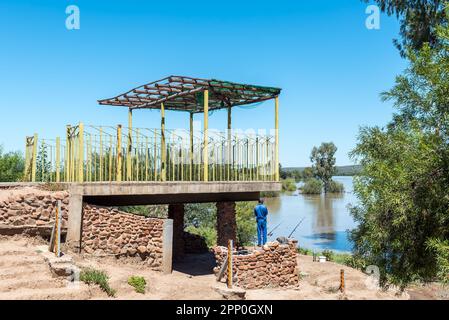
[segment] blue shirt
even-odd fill
[[[265,205],[261,204],[259,204],[255,207],[254,212],[254,214],[257,220],[265,220],[268,214],[268,211]]]

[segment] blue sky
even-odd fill
[[[0,5],[0,109],[0,141],[6,150],[23,150],[25,136],[36,132],[42,137],[52,138],[64,134],[65,125],[82,121],[87,124],[109,125],[126,124],[128,111],[124,108],[99,106],[95,100],[113,96],[136,86],[173,74],[281,87],[283,91],[280,100],[280,159],[283,166],[308,166],[311,148],[325,141],[332,141],[338,146],[337,165],[352,164],[347,154],[355,145],[359,126],[387,124],[393,110],[390,104],[380,102],[379,93],[390,88],[395,78],[406,66],[391,42],[399,30],[397,20],[381,15],[381,30],[368,30],[365,26],[365,4],[357,0],[327,1],[135,1],[52,0],[18,1],[1,0]],[[274,125],[274,102],[267,102],[254,109],[247,110],[236,108],[233,114],[233,126],[238,128],[271,129]],[[135,113],[134,124],[140,127],[159,127],[159,111],[142,110]],[[65,29],[65,8],[69,5],[78,5],[81,15],[81,30]],[[188,127],[188,114],[167,112],[167,128]],[[226,125],[226,112],[217,112],[210,116],[210,127],[221,129]]]

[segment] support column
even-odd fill
[[[80,122],[79,126],[78,139],[79,148],[78,157],[78,182],[82,183],[83,181],[84,183],[84,124]]]
[[[127,148],[126,169],[126,180],[131,182],[132,178],[132,168],[131,170],[132,162],[132,109],[129,109],[128,114],[128,137]]]
[[[34,134],[33,142],[32,157],[32,166],[31,181],[34,182],[36,181],[37,155],[37,154],[38,135]]]
[[[222,246],[227,246],[229,240],[233,240],[236,244],[237,236],[236,215],[235,206],[236,206],[235,202],[216,202],[217,212],[217,245]]]
[[[166,149],[165,130],[165,112],[164,103],[161,103],[161,154],[161,181],[166,181]]]
[[[172,271],[173,248],[173,220],[171,219],[166,219],[164,220],[163,231],[163,241],[162,264],[162,270],[164,274],[170,274]]]
[[[70,194],[68,210],[67,236],[66,243],[68,247],[77,252],[81,252],[82,219],[83,203],[83,198],[80,192],[75,192],[71,191]]]
[[[227,117],[227,131],[228,129],[227,136],[227,166],[226,164],[227,170],[227,180],[230,181],[231,179],[230,169],[231,165],[231,151],[232,145],[231,147],[232,134],[231,129],[232,131],[232,106],[228,104]]]
[[[275,169],[275,181],[279,181],[279,98],[275,96]]]
[[[208,102],[209,96],[209,91],[205,89],[204,94],[204,132],[203,153],[204,173],[204,178],[203,180],[207,182],[209,180],[208,177],[208,125],[208,118],[209,100]]]
[[[175,260],[182,258],[184,254],[184,204],[170,204],[168,207],[168,218],[173,220],[173,256]]]
[[[117,153],[116,174],[116,180],[117,182],[121,182],[122,180],[122,127],[123,126],[119,125],[117,127],[117,148],[116,155]]]
[[[193,153],[194,149],[193,142],[193,117],[194,115],[192,111],[190,114],[190,150],[189,155],[190,165],[190,169],[189,171],[190,177],[189,181],[192,181],[193,177]]]

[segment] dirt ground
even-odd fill
[[[76,265],[80,267],[92,267],[106,271],[110,278],[110,286],[117,291],[115,299],[223,299],[214,289],[217,284],[212,269],[214,261],[210,254],[188,255],[181,263],[175,263],[173,273],[168,275],[149,270],[140,263],[133,261],[125,262],[117,260],[113,257],[99,258],[87,258],[80,256],[73,256]],[[248,290],[246,296],[250,300],[278,299],[287,300],[310,299],[440,299],[448,296],[438,285],[415,286],[400,294],[394,290],[382,291],[375,288],[367,275],[357,270],[331,262],[321,263],[313,262],[312,257],[299,255],[298,259],[301,275],[301,280],[297,288],[277,289],[272,288],[253,290]],[[42,256],[35,248],[46,243],[41,240],[23,236],[13,237],[0,237],[0,299],[111,299],[96,286],[88,286],[82,283],[77,287],[72,286],[63,278],[53,278]],[[143,276],[147,283],[147,290],[145,294],[136,293],[132,287],[127,284],[127,278],[133,275]],[[345,269],[346,294],[339,293],[340,269]]]

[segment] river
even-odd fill
[[[273,232],[273,236],[269,237],[269,241],[274,240],[280,236],[288,236],[301,219],[305,218],[296,230],[292,237],[298,239],[300,247],[317,251],[321,251],[327,249],[339,252],[350,252],[352,246],[347,236],[349,230],[353,229],[356,225],[349,213],[348,204],[355,204],[357,200],[353,192],[353,177],[334,177],[333,180],[343,183],[346,192],[342,194],[314,195],[304,195],[297,192],[284,193],[279,197],[266,199],[266,204],[269,211],[268,224],[268,231],[270,231],[281,222],[279,227]]]

